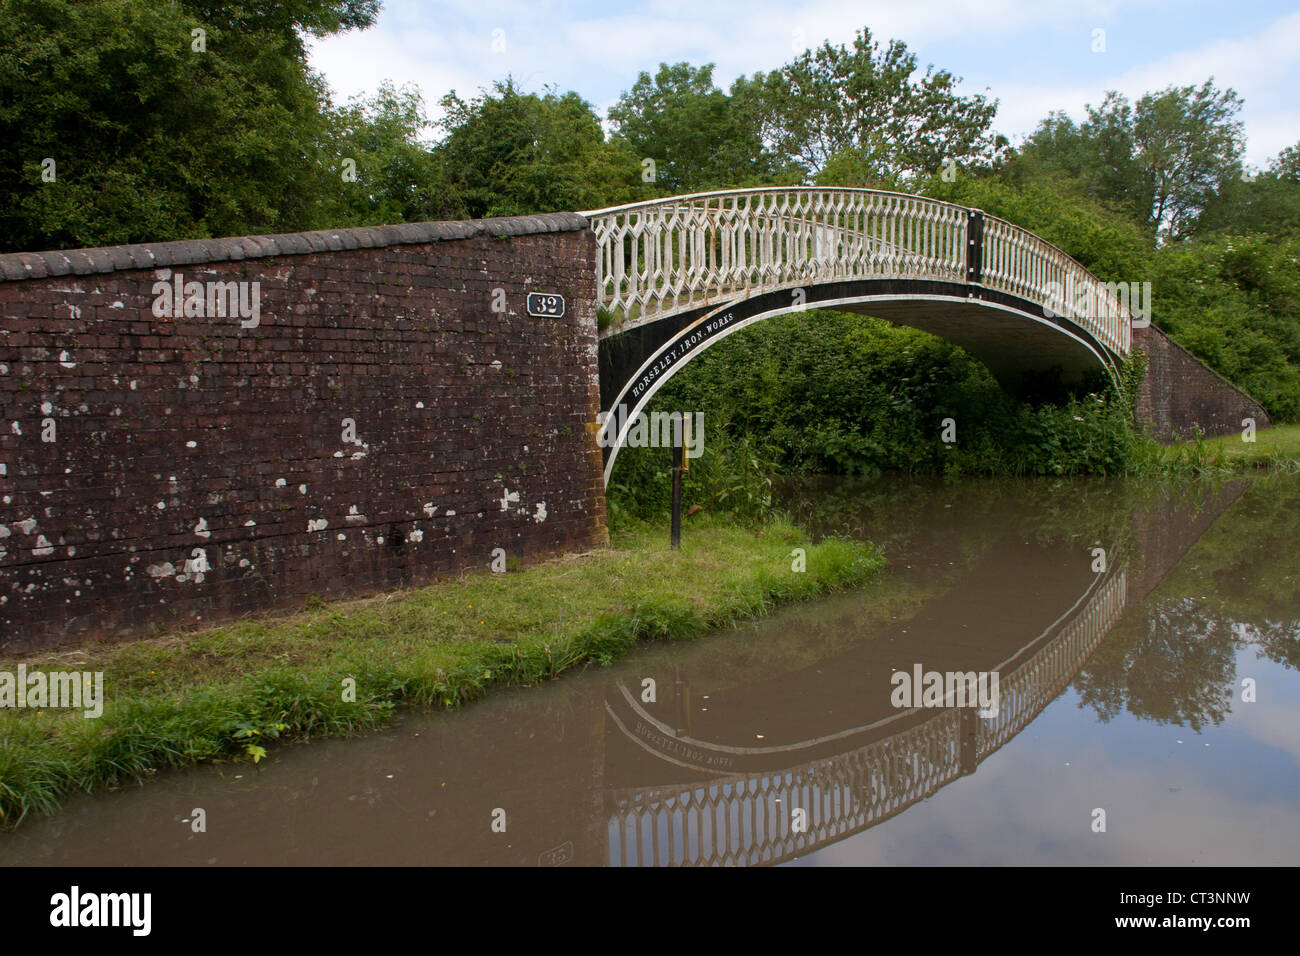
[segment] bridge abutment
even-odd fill
[[[490,565],[498,548],[513,563],[607,542],[601,461],[587,428],[599,410],[594,238],[582,216],[565,213],[471,222],[434,223],[0,256],[0,650],[37,649],[71,638],[133,636],[155,628],[197,625],[319,597],[341,597],[423,582],[449,572]],[[562,294],[567,308],[528,315],[528,293]]]
[[[1158,441],[1167,443],[1191,437],[1197,425],[1208,438],[1242,431],[1244,419],[1253,419],[1257,429],[1271,428],[1271,421],[1261,404],[1220,376],[1176,343],[1157,327],[1151,326],[1133,328],[1133,345],[1143,349],[1147,356],[1148,370],[1139,390],[1136,403],[1136,417]]]

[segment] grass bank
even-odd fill
[[[1269,470],[1294,473],[1300,471],[1300,424],[1286,424],[1256,432],[1253,443],[1245,441],[1240,433],[1209,439],[1199,438],[1169,446],[1161,446],[1149,440],[1135,453],[1132,474],[1155,476],[1208,476],[1240,474],[1257,470]]]
[[[11,827],[33,812],[53,812],[67,795],[139,780],[160,769],[228,758],[261,759],[274,741],[354,733],[386,724],[398,707],[452,708],[495,687],[534,684],[586,663],[607,664],[642,640],[680,640],[759,616],[775,605],[804,600],[863,583],[885,564],[875,546],[835,538],[812,544],[796,526],[778,520],[755,530],[708,519],[688,524],[679,553],[668,550],[665,529],[633,526],[614,535],[610,549],[559,558],[505,574],[474,572],[430,586],[358,601],[321,605],[292,615],[237,622],[210,631],[0,661],[0,670],[103,671],[105,704],[102,717],[87,720],[80,711],[16,709],[0,710],[0,822]],[[792,571],[792,548],[806,550],[806,571]]]

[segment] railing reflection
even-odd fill
[[[607,792],[609,864],[617,866],[658,865],[745,865],[781,862],[857,833],[896,815],[962,775],[975,772],[976,766],[1027,726],[1067,685],[1124,611],[1127,587],[1125,572],[1120,569],[1097,579],[1075,606],[1000,667],[999,715],[985,720],[972,708],[944,708],[929,718],[847,752],[809,761],[778,771],[729,775],[699,784],[620,789]],[[791,812],[797,807],[807,812],[807,831],[794,833]],[[898,714],[900,725],[915,710]],[[889,720],[879,730],[888,733]]]

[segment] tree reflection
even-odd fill
[[[1256,646],[1261,654],[1268,659],[1293,669],[1300,670],[1300,619],[1290,621],[1266,621],[1259,625],[1246,623],[1239,625],[1241,635],[1247,642]]]
[[[1198,732],[1206,725],[1219,725],[1230,711],[1236,676],[1236,654],[1243,645],[1232,622],[1214,615],[1195,598],[1186,597],[1151,603],[1144,620],[1124,622],[1097,651],[1073,682],[1084,703],[1092,707],[1104,723],[1125,710],[1140,718],[1191,728]]]

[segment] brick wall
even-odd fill
[[[418,583],[457,569],[489,566],[494,547],[521,561],[607,541],[600,455],[587,427],[598,411],[593,236],[579,215],[557,215],[0,256],[0,624],[0,652],[198,624],[271,607],[299,605],[308,595],[337,596]],[[185,282],[224,282],[259,283],[259,314],[157,316],[155,283],[174,285],[178,272]],[[529,291],[563,293],[568,304],[562,319],[527,316],[524,298]]]
[[[1261,405],[1211,370],[1154,326],[1133,329],[1133,345],[1142,347],[1147,353],[1149,365],[1147,374],[1139,390],[1136,408],[1138,420],[1148,425],[1155,438],[1163,443],[1190,437],[1197,423],[1208,437],[1242,431],[1242,419],[1253,418],[1258,429],[1271,427],[1271,421]]]

